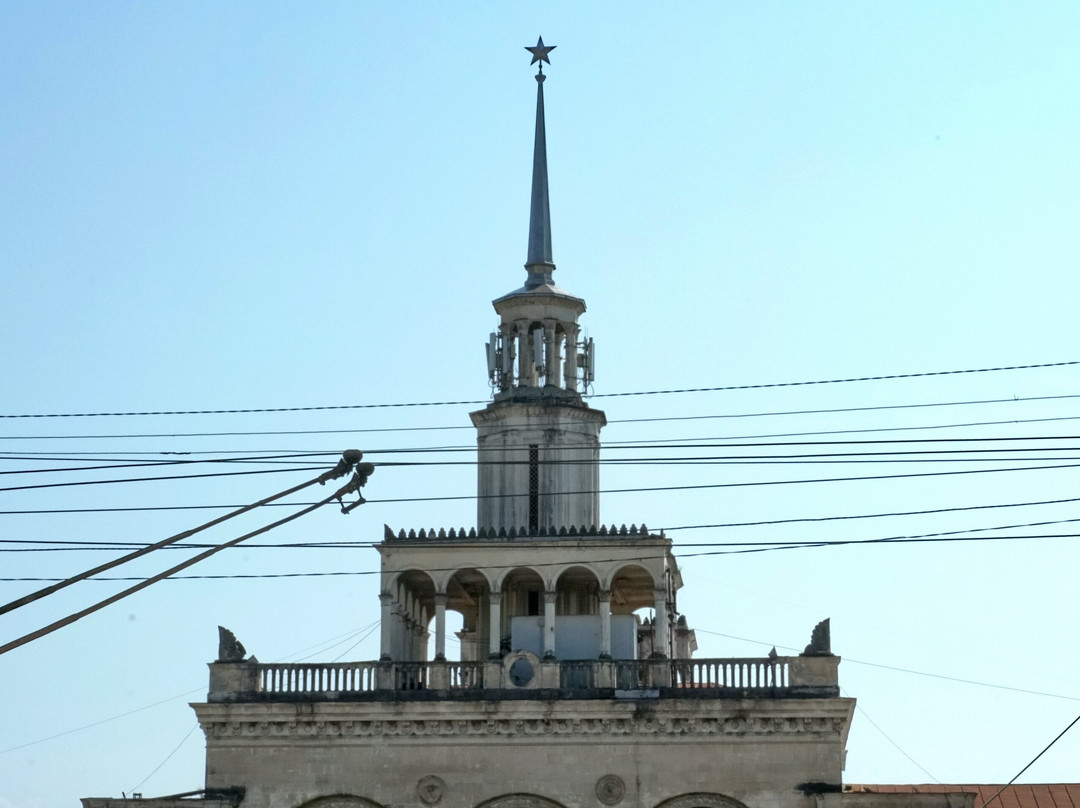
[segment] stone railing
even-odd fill
[[[837,672],[839,656],[811,656],[764,658],[608,660],[542,660],[527,652],[516,652],[499,661],[465,662],[259,663],[255,661],[210,664],[209,702],[414,699],[511,698],[528,697],[528,690],[556,691],[561,698],[619,697],[729,698],[774,698],[833,697],[839,695]]]

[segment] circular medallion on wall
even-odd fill
[[[606,805],[614,805],[622,801],[625,794],[625,783],[618,775],[609,774],[601,777],[596,784],[596,795],[599,800]]]
[[[417,784],[417,793],[421,801],[427,805],[434,805],[440,802],[445,791],[446,785],[444,781],[439,777],[434,775],[428,775],[421,778]]]

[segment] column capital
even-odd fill
[[[394,601],[394,597],[392,594],[383,592],[378,595],[381,604],[392,604]]]
[[[435,593],[434,599],[436,607],[445,607],[447,604],[448,595],[445,593]]]
[[[500,604],[503,596],[502,592],[493,592],[489,593],[489,603],[496,604]]]
[[[544,591],[544,604],[555,604],[557,596],[557,592],[553,591]]]
[[[599,589],[598,592],[598,596],[601,601],[610,601],[612,593],[611,589]]]

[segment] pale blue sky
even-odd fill
[[[584,322],[598,347],[597,393],[786,382],[1080,360],[1075,337],[1080,210],[1080,7],[1073,3],[339,3],[0,3],[0,415],[486,400],[483,344],[496,319],[489,302],[523,282],[535,90],[524,44],[554,43],[546,97],[556,282],[589,303]],[[773,644],[801,650],[817,620],[831,616],[844,690],[906,754],[943,782],[1006,782],[1079,712],[1075,538],[817,549],[694,558],[689,544],[745,540],[864,539],[1080,518],[1077,503],[909,517],[671,532],[687,581],[679,600],[706,656],[759,656]],[[358,577],[168,582],[0,659],[0,687],[10,695],[0,726],[0,808],[36,808],[129,791],[176,751],[138,790],[151,796],[202,785],[201,738],[186,702],[200,699],[221,622],[262,660],[376,657],[377,637],[302,651],[373,624],[378,614],[374,579]],[[592,400],[607,412],[609,443],[1012,421],[994,426],[817,436],[803,439],[1074,436],[1074,412],[1077,390],[1077,366],[820,386]],[[65,465],[10,455],[123,457],[122,452],[335,451],[355,445],[388,462],[415,457],[376,450],[472,444],[467,405],[271,414],[0,420],[0,471]],[[1077,497],[1076,468],[907,479],[605,495],[604,520],[664,527],[1020,503]],[[380,540],[383,526],[470,525],[473,502],[381,503],[377,500],[474,493],[471,466],[379,468],[366,493],[373,502],[346,518],[327,510],[274,535],[274,541]],[[4,493],[0,510],[238,504],[278,491],[310,475],[288,474]],[[1014,462],[603,467],[603,488],[711,484],[1041,465],[1046,454],[1025,441]],[[220,512],[199,510],[0,516],[0,539],[150,541],[175,533]],[[209,574],[374,571],[375,551],[249,549],[225,553],[193,571]],[[924,782],[929,779],[857,712],[849,744],[847,782]],[[0,619],[0,641],[21,635],[121,586],[91,582]],[[110,557],[108,552],[3,553],[4,577],[62,577]],[[1024,776],[1028,782],[1079,779],[1080,730],[1074,730]],[[348,434],[86,439],[91,435],[421,428],[456,429]],[[842,413],[733,417],[753,413],[940,403],[947,406]],[[1026,694],[883,669],[865,662],[1067,697]],[[4,475],[5,486],[91,478],[74,474]],[[33,583],[0,582],[0,602],[36,588]],[[1076,533],[1069,523],[990,533]],[[696,421],[626,423],[627,419],[725,415]],[[1074,441],[1060,441],[1057,466],[1079,457]],[[129,574],[148,575],[165,565],[154,556]]]

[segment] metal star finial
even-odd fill
[[[557,46],[545,46],[543,42],[542,37],[538,37],[537,45],[534,47],[525,46],[525,49],[529,51],[533,56],[530,65],[538,62],[542,62],[538,69],[542,72],[542,63],[550,63],[548,56],[549,52]]]

